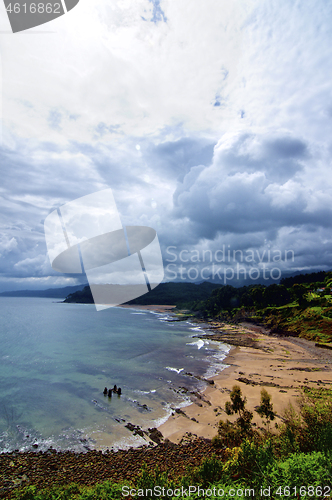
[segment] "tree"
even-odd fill
[[[225,407],[225,411],[227,415],[231,415],[235,413],[240,414],[236,422],[242,433],[247,434],[251,429],[251,421],[253,417],[253,413],[250,411],[245,409],[246,397],[242,398],[242,394],[241,390],[239,386],[235,385],[232,389],[230,396],[231,402],[226,402]]]
[[[227,415],[231,415],[235,413],[239,413],[240,416],[243,411],[244,411],[246,402],[246,398],[242,398],[242,394],[241,390],[239,386],[235,385],[232,389],[230,396],[231,402],[227,401],[225,407],[225,411]]]
[[[307,307],[308,304],[306,298],[308,291],[308,290],[304,285],[300,284],[294,284],[291,291],[297,301],[298,301],[299,307],[303,308]]]
[[[286,304],[291,301],[291,296],[286,287],[282,285],[273,284],[265,288],[264,292],[264,296],[263,296],[265,304],[269,306],[281,306]]]
[[[260,405],[256,410],[256,411],[261,417],[266,419],[267,426],[269,427],[270,422],[274,419],[276,415],[274,411],[273,410],[273,405],[271,402],[271,395],[263,388],[261,391],[261,396]]]
[[[256,285],[250,290],[250,294],[254,303],[254,305],[258,308],[266,307],[266,305],[264,299],[264,294],[265,286],[261,285]]]

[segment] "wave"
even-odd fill
[[[223,362],[227,356],[231,348],[231,345],[222,344],[217,341],[210,341],[206,343],[209,345],[205,348],[209,350],[209,346],[213,351],[209,357],[208,356],[209,362],[209,366],[204,375],[205,378],[210,378],[221,372],[223,370],[229,366]]]
[[[206,343],[207,342],[201,339],[196,340],[198,341],[189,342],[191,343],[186,343],[186,345],[196,345],[199,351]]]
[[[172,367],[166,366],[166,369],[170,371],[177,372],[175,373],[179,374],[185,369],[183,368],[179,369]]]
[[[140,394],[149,394],[156,393],[156,389],[144,391],[145,390],[133,389],[132,388],[132,392]]]

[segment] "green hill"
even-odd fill
[[[204,282],[200,284],[188,283],[162,283],[148,293],[128,302],[129,305],[175,305],[183,308],[190,305],[194,302],[207,300],[213,291],[220,288],[222,285],[210,283],[211,282]],[[64,302],[81,303],[93,303],[93,298],[89,286],[86,286],[82,291],[78,291],[67,296]]]
[[[302,275],[285,279],[279,285],[273,284],[269,286],[257,285],[251,285],[247,287],[235,288],[229,285],[213,291],[208,299],[191,305],[192,309],[207,318],[220,318],[237,321],[243,319],[263,323],[275,333],[298,336],[321,342],[332,342],[332,272],[321,272]]]

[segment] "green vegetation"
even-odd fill
[[[233,428],[236,444],[229,442],[229,446],[224,447],[226,426],[220,423],[217,437],[214,441],[216,453],[202,461],[201,466],[186,469],[186,473],[172,480],[168,478],[167,473],[143,467],[135,479],[130,483],[113,483],[109,481],[89,487],[76,484],[64,486],[56,486],[40,491],[32,485],[16,491],[15,498],[19,500],[94,500],[130,498],[188,498],[195,499],[202,498],[202,489],[209,498],[232,498],[241,499],[245,497],[278,499],[291,498],[330,498],[332,490],[332,463],[331,459],[332,441],[332,389],[306,389],[299,406],[299,412],[290,406],[284,416],[284,422],[277,431],[272,432],[266,428],[264,433],[253,429],[250,418],[245,427],[240,419],[246,412],[245,406],[246,402],[238,386],[234,386],[225,411],[240,415],[233,423],[228,422],[228,430]],[[272,420],[274,415],[270,395],[262,390],[261,403],[257,411],[265,419]],[[122,492],[128,493],[125,497]]]
[[[185,308],[194,302],[207,300],[212,291],[221,287],[221,285],[205,282],[199,285],[192,283],[163,283],[159,285],[150,292],[135,299],[127,303],[130,305],[175,305],[180,308]],[[89,286],[86,286],[82,291],[78,291],[67,296],[64,302],[85,303],[93,303],[93,298]]]
[[[245,320],[262,323],[276,333],[282,333],[288,335],[298,336],[319,342],[330,342],[332,338],[332,272],[320,272],[283,279],[279,285],[275,284],[266,287],[262,285],[253,285],[237,288],[227,285],[213,291],[207,300],[193,303],[190,307],[204,318],[217,318],[229,321],[238,321]]]
[[[261,393],[261,400],[260,405],[256,410],[256,412],[260,415],[263,420],[263,422],[267,427],[269,430],[270,422],[275,419],[276,414],[273,410],[273,405],[271,402],[271,398],[270,394],[265,390],[267,389],[262,388]]]

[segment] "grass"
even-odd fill
[[[301,308],[296,304],[293,303],[278,307],[270,307],[259,310],[259,314],[258,319],[266,324],[271,329],[277,331],[283,331],[291,335],[297,336],[318,342],[325,342],[327,343],[332,341],[332,309],[330,304],[326,305],[326,301],[321,305],[309,306],[305,308]]]

